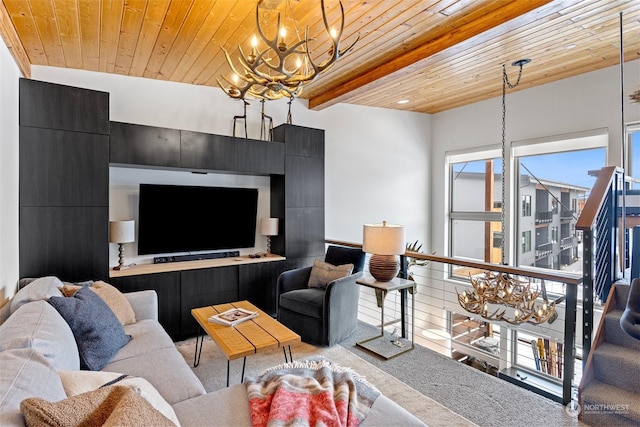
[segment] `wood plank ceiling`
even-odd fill
[[[354,49],[303,90],[302,98],[308,99],[311,108],[321,108],[340,102],[429,113],[434,113],[501,95],[503,63],[516,78],[518,70],[508,65],[519,58],[532,58],[532,63],[526,66],[519,90],[617,64],[619,60],[619,19],[622,11],[625,61],[640,59],[640,0],[342,0],[345,13],[344,45],[361,36]],[[232,58],[238,58],[237,45],[248,51],[251,37],[255,32],[256,0],[0,0],[0,33],[27,76],[31,64],[63,67],[213,86],[220,75],[231,75],[220,47],[229,50]],[[295,34],[291,17],[295,17],[299,33],[303,36],[306,24],[313,39],[312,52],[326,55],[328,36],[322,24],[320,2],[316,0],[262,0],[264,6],[281,12],[291,34]],[[325,0],[328,20],[334,27],[339,21],[338,0]],[[265,28],[275,28],[274,11],[268,12],[261,7],[261,21]],[[396,104],[401,99],[409,100],[407,104]]]

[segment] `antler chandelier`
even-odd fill
[[[532,289],[530,281],[521,281],[503,273],[492,273],[488,272],[482,277],[471,277],[471,283],[473,291],[466,290],[461,294],[456,291],[459,304],[467,311],[480,316],[491,321],[503,321],[516,325],[526,322],[538,324],[548,321],[555,314],[555,301],[550,303],[543,295],[543,303],[536,302],[542,291],[536,289]],[[490,313],[490,305],[501,305],[494,311]],[[513,308],[508,313],[506,307]]]
[[[308,43],[315,39],[309,37],[309,26],[306,27],[304,38],[300,38],[296,28],[295,32],[297,41],[287,43],[287,29],[281,25],[280,12],[278,12],[276,26],[277,31],[273,38],[266,37],[261,24],[259,9],[261,1],[256,7],[256,20],[257,32],[262,44],[254,34],[251,43],[250,54],[245,54],[241,46],[238,45],[240,69],[234,65],[228,52],[223,48],[226,59],[233,73],[232,79],[222,76],[226,86],[218,79],[219,86],[231,97],[237,99],[244,99],[248,96],[258,99],[275,100],[284,97],[293,98],[300,95],[304,85],[312,81],[320,74],[328,69],[341,57],[350,51],[358,41],[359,37],[345,49],[340,50],[340,42],[344,27],[344,7],[340,1],[340,23],[338,31],[329,27],[323,0],[321,0],[322,18],[331,43],[326,60],[315,62]],[[288,0],[286,5],[291,8]]]
[[[532,290],[530,282],[523,282],[506,273],[487,273],[482,277],[469,277],[474,291],[466,290],[461,294],[456,290],[460,306],[470,313],[476,314],[491,321],[503,321],[515,325],[527,322],[537,324],[545,322],[555,317],[555,302],[549,304],[543,281],[542,288],[543,304],[538,304],[537,300],[541,293],[538,289]],[[505,228],[505,216],[504,207],[505,203],[506,149],[506,94],[507,88],[513,89],[518,86],[522,75],[523,66],[532,61],[528,59],[521,59],[511,64],[520,68],[516,82],[512,84],[509,80],[504,63],[503,65],[502,82],[502,196],[501,225],[503,233]],[[501,252],[502,264],[506,264],[504,239],[501,239]],[[494,311],[490,313],[490,305],[501,305]]]

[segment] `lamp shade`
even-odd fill
[[[401,225],[396,225],[388,224],[384,220],[382,224],[365,224],[363,227],[363,251],[367,253],[379,255],[399,255],[404,254],[406,249],[405,236],[405,227]]]
[[[109,243],[127,243],[135,241],[135,220],[127,220],[125,221],[110,221],[109,234]]]
[[[261,221],[261,235],[266,236],[274,236],[278,235],[278,226],[279,222],[278,218],[263,218]]]

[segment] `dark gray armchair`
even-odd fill
[[[361,277],[365,259],[365,255],[360,249],[356,249],[336,246],[329,246],[325,258],[325,262],[335,265],[354,264],[353,272],[350,276],[332,281],[325,289],[307,287],[312,267],[306,267],[292,270],[282,273],[277,280],[277,320],[300,335],[303,341],[316,345],[329,346],[336,344],[346,338],[354,332],[357,326],[357,321],[359,290],[356,280]]]

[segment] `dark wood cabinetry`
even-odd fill
[[[171,272],[167,273],[159,273],[108,279],[109,282],[123,292],[131,292],[145,290],[155,290],[158,296],[158,305],[159,321],[173,339],[179,339],[183,337],[181,326],[181,308],[180,303],[181,299],[180,276],[180,272]]]
[[[184,271],[180,272],[181,278],[181,333],[186,336],[195,335],[197,324],[191,315],[191,309],[206,306],[235,301],[239,300],[238,284],[239,276],[239,266],[227,266],[214,268]]]
[[[324,138],[324,130],[292,125],[281,125],[273,129],[273,140],[278,141],[285,142],[285,155],[324,158],[325,153]]]
[[[281,125],[273,130],[273,141],[261,141],[180,130],[109,121],[109,93],[25,79],[20,79],[20,189],[20,258],[19,277],[57,276],[69,281],[105,278],[109,275],[109,165],[127,165],[161,169],[166,168],[270,176],[271,216],[281,219],[281,233],[272,239],[272,251],[288,259],[229,267],[199,268],[187,271],[142,274],[107,279],[123,291],[152,289],[158,292],[160,321],[173,338],[185,337],[194,331],[190,311],[193,307],[242,299],[249,300],[270,314],[276,314],[275,286],[278,275],[286,270],[307,265],[324,255],[324,131],[293,125]]]
[[[276,314],[276,282],[279,275],[286,270],[286,261],[278,261],[265,263],[243,265],[239,267],[239,300],[248,300],[271,316]]]
[[[19,213],[20,225],[19,243],[20,261],[20,277],[36,277],[55,275],[66,281],[81,281],[103,276],[108,267],[108,245],[108,207],[46,207],[22,206]]]
[[[20,206],[108,206],[108,169],[109,137],[105,135],[28,127],[20,127],[20,161],[19,173],[20,179]]]
[[[323,258],[325,250],[324,234],[324,131],[294,125],[282,125],[273,129],[273,140],[282,141],[285,147],[285,174],[283,178],[272,178],[271,195],[272,199],[271,208],[284,222],[284,235],[274,239],[274,250],[282,250],[287,259]]]
[[[24,127],[33,127],[102,134],[109,134],[109,93],[68,86],[27,79],[20,79],[19,86],[20,103],[19,108],[19,126]]]
[[[324,160],[320,158],[297,156],[286,156],[286,166],[287,174],[285,188],[286,207],[324,207]]]
[[[285,169],[284,154],[284,144],[277,142],[270,142],[245,139],[235,138],[238,152],[238,158],[237,171],[244,173],[267,174],[284,174]]]
[[[110,149],[110,163],[163,167],[180,167],[180,130],[116,122],[111,122]]]
[[[107,93],[29,80],[20,79],[19,172],[19,192],[20,244],[19,271],[20,277],[36,277],[55,274],[64,280],[84,280],[104,276],[108,268],[108,138],[109,129]]]
[[[237,148],[232,137],[187,131],[181,131],[181,167],[192,169],[236,171],[237,167]]]

